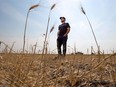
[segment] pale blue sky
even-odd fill
[[[53,32],[50,34],[49,45],[50,50],[52,50],[56,48],[57,28],[60,23],[59,17],[61,16],[65,16],[67,20],[71,27],[71,31],[69,35],[68,44],[69,46],[74,47],[74,43],[76,43],[76,48],[77,46],[78,51],[85,52],[86,54],[87,49],[91,50],[90,49],[92,45],[97,52],[97,50],[96,45],[93,36],[89,25],[85,17],[80,10],[80,5],[78,0],[41,0],[40,4],[41,6],[37,8],[32,10],[29,15],[26,38],[26,50],[27,48],[27,41],[28,43],[28,48],[29,50],[31,45],[35,44],[36,40],[38,42],[38,46],[43,46],[43,41],[44,39],[42,35],[44,34],[46,29],[47,21],[49,10],[51,6],[53,3],[57,3],[56,7],[52,10],[50,23],[49,30],[55,23],[55,28]],[[81,2],[91,22],[99,44],[101,48],[101,52],[104,49],[107,54],[107,52],[111,52],[112,49],[116,50],[116,0],[81,0]],[[17,50],[22,49],[24,27],[26,15],[29,8],[31,6],[38,3],[40,1],[38,0],[0,0],[0,40],[6,42],[10,47],[15,40],[15,45],[14,49]],[[3,44],[0,49],[4,48]],[[41,47],[36,50],[42,49]],[[71,51],[71,48],[67,48],[70,49]]]

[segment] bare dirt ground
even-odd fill
[[[101,55],[100,58],[97,58],[100,56],[94,55],[67,55],[64,59],[64,57],[57,58],[56,55],[44,55],[42,58],[42,55],[23,54],[0,54],[0,87],[116,87],[116,57],[115,55],[109,56],[111,55]]]

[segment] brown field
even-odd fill
[[[0,87],[116,87],[116,58],[115,54],[113,55],[99,55],[101,56],[93,55],[67,55],[64,59],[63,57],[59,58],[54,57],[57,55],[43,55],[23,54],[0,54]],[[99,62],[98,60],[99,58]]]

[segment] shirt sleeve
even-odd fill
[[[70,26],[68,22],[67,24],[67,28],[70,28]]]

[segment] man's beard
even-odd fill
[[[66,21],[63,21],[65,20],[61,21],[63,23]]]

